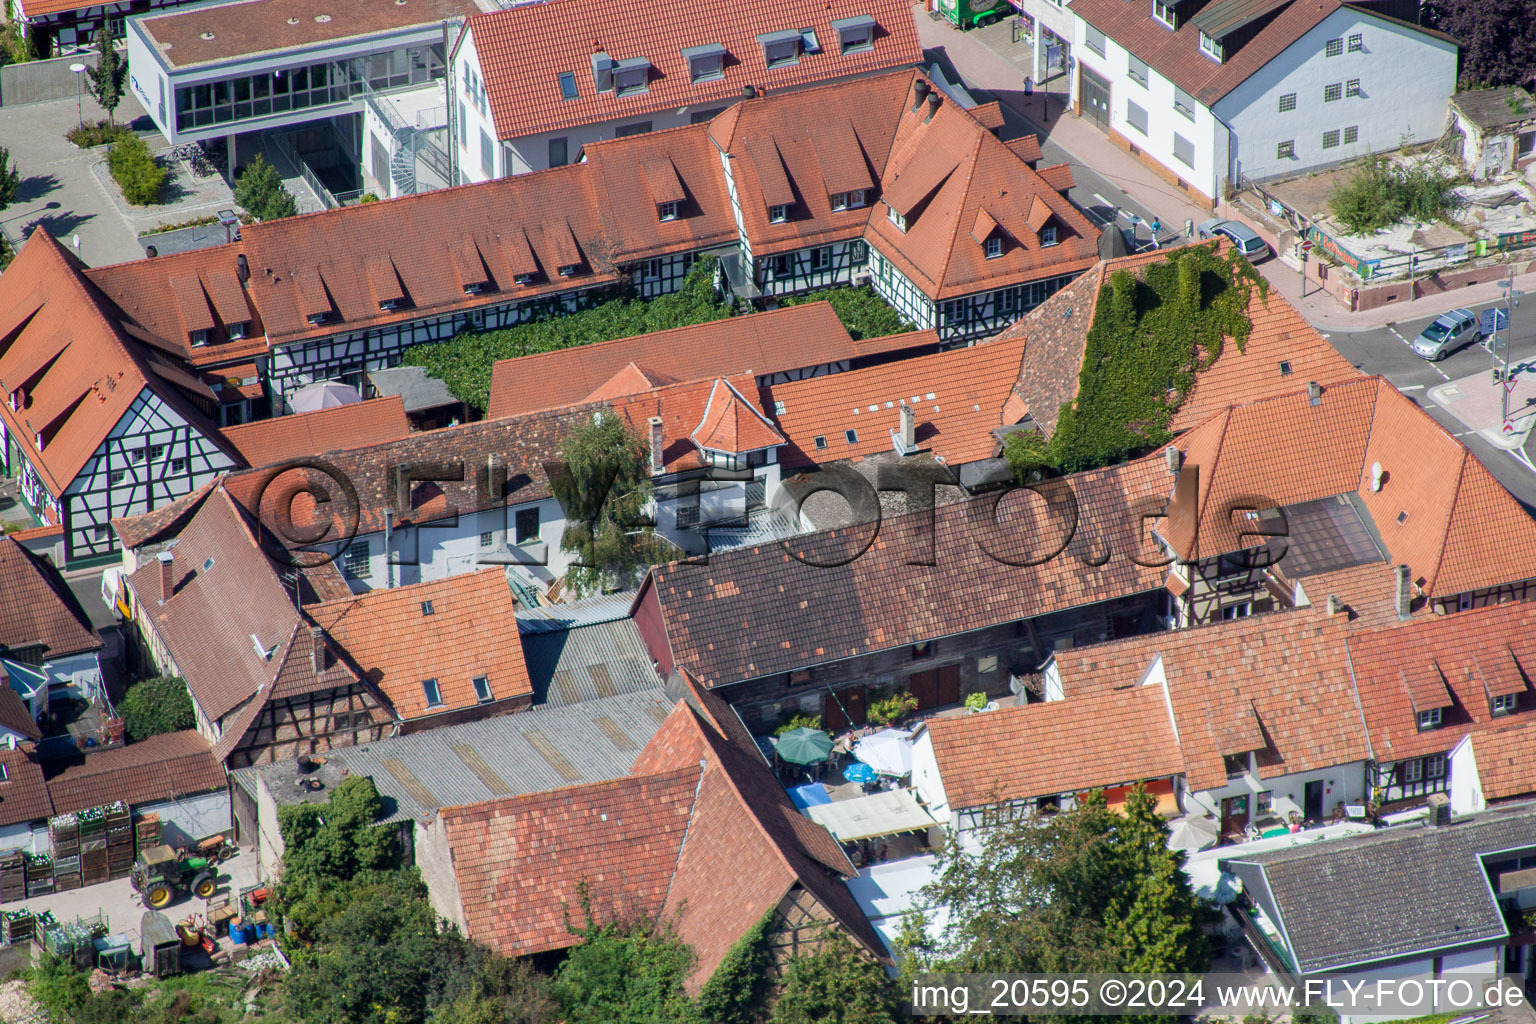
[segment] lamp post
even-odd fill
[[[77,122],[79,127],[83,128],[83,75],[87,68],[85,64],[80,62],[76,62],[69,65],[69,70],[74,73],[77,81]]]
[[[1509,428],[1509,396],[1513,386],[1510,379],[1509,360],[1513,332],[1512,315],[1513,309],[1518,307],[1520,298],[1525,294],[1514,288],[1514,275],[1511,267],[1509,279],[1498,282],[1503,295],[1505,306],[1505,330],[1503,364],[1500,374],[1501,396],[1501,419],[1503,428]]]

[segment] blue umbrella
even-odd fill
[[[875,781],[878,777],[876,770],[869,765],[862,762],[854,762],[845,768],[842,773],[846,781],[854,783],[865,783]]]

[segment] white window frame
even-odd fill
[[[984,253],[986,259],[994,259],[1003,256],[1004,247],[1003,240],[1001,236],[994,232],[985,239],[984,244]]]
[[[788,214],[789,208],[788,204],[775,204],[769,206],[768,213],[769,223],[774,224],[786,223],[788,220]]]
[[[894,225],[904,234],[907,230],[907,221],[905,216],[899,213],[892,207],[888,205],[888,220]]]
[[[1423,757],[1424,771],[1424,777],[1428,779],[1440,779],[1446,776],[1446,757],[1442,754],[1435,754]]]
[[[1199,50],[1207,57],[1219,63],[1224,63],[1224,50],[1221,42],[1209,36],[1202,31],[1199,35]]]
[[[241,340],[245,339],[247,335],[249,327],[249,321],[234,321],[226,324],[226,335],[229,341]]]
[[[859,189],[847,192],[835,193],[831,195],[831,210],[836,211],[842,211],[862,208],[868,205],[868,189]]]
[[[658,204],[658,212],[659,220],[663,222],[673,221],[677,220],[679,216],[680,202],[673,200]]]
[[[1401,783],[1415,783],[1422,780],[1423,763],[1419,758],[1402,762]]]
[[[1196,102],[1192,96],[1175,85],[1174,90],[1174,107],[1175,111],[1191,122],[1195,122],[1195,112]]]
[[[1490,705],[1491,714],[1496,717],[1500,717],[1514,713],[1516,709],[1518,695],[1513,693],[1493,696]]]
[[[1424,731],[1439,728],[1443,722],[1443,709],[1436,707],[1417,712],[1416,717],[1416,723],[1419,730]]]
[[[1153,0],[1153,19],[1171,30],[1177,30],[1177,20],[1174,4],[1163,0]]]
[[[650,65],[641,67],[620,69],[613,69],[613,83],[615,96],[622,97],[649,93],[649,79]]]
[[[1039,236],[1042,247],[1049,247],[1058,244],[1058,231],[1055,225],[1047,225],[1040,229]]]
[[[1127,76],[1145,89],[1148,85],[1150,71],[1148,65],[1133,54],[1127,52]]]
[[[1084,23],[1084,44],[1087,49],[1101,57],[1106,57],[1107,42],[1105,34],[1091,25]]]

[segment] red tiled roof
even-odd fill
[[[68,813],[121,800],[132,805],[173,799],[226,788],[225,771],[206,740],[194,730],[157,735],[127,746],[88,755],[74,761],[49,764],[45,770],[48,791],[56,814]]]
[[[587,144],[583,150],[608,237],[613,240],[610,258],[617,260],[695,250],[736,242],[737,235],[717,151],[708,139],[708,124],[702,124]],[[658,189],[679,201],[676,219],[663,222],[659,218],[658,204],[672,200],[659,198]],[[654,181],[643,172],[651,167]],[[562,4],[586,0],[559,0]]]
[[[492,420],[547,409],[556,409],[610,395],[604,387],[634,364],[644,378],[658,384],[744,374],[764,375],[849,359],[856,353],[855,344],[828,302],[815,302],[771,311],[499,361],[493,366],[488,415]]]
[[[11,825],[41,820],[55,814],[40,765],[30,756],[19,749],[0,749],[0,766],[4,766],[6,777],[0,784],[0,824]]]
[[[481,703],[472,680],[485,676],[495,702],[530,695],[532,690],[520,643],[509,643],[499,630],[485,628],[492,622],[511,620],[516,608],[503,568],[496,567],[413,585],[370,591],[355,597],[307,606],[306,612],[350,657],[362,676],[383,693],[399,716],[407,720],[474,707]],[[436,678],[442,704],[429,707],[423,687],[423,679]]]
[[[101,649],[102,645],[78,599],[68,587],[56,568],[27,549],[13,537],[0,537],[0,651],[42,646],[44,660],[55,660],[66,655]]]
[[[388,396],[335,408],[284,416],[223,428],[223,434],[250,467],[261,467],[321,452],[360,448],[393,441],[409,436],[411,430],[401,396]]]
[[[1531,752],[1536,742],[1536,718],[1505,727],[1475,732],[1468,737],[1477,771],[1477,782],[1484,799],[1491,802],[1536,794],[1536,760],[1531,759]]]
[[[718,377],[711,387],[702,419],[690,435],[691,440],[702,449],[724,453],[741,454],[779,446],[786,440],[767,418],[746,399],[733,383]],[[753,381],[743,380],[743,385],[751,389]]]
[[[1528,688],[1536,676],[1536,646],[1530,639],[1536,624],[1536,604],[1518,602],[1444,615],[1425,617],[1404,625],[1352,638],[1349,642],[1350,663],[1376,760],[1385,762],[1449,751],[1462,735],[1508,726],[1512,718],[1493,716],[1489,697],[1499,691],[1517,694],[1515,720],[1536,720],[1536,696]],[[1439,697],[1443,720],[1440,728],[1418,731],[1415,700],[1406,680],[1428,680],[1450,695]]]
[[[1183,761],[1161,687],[1146,686],[1128,691],[1123,689],[1084,697],[1000,709],[981,714],[931,720],[926,724],[947,802],[955,810],[1165,778],[1183,772]]]
[[[9,684],[8,673],[4,664],[0,662],[0,725],[21,737],[35,741],[42,739],[42,733],[29,708],[14,688]]]
[[[556,0],[534,10],[526,7],[472,16],[464,28],[477,53],[498,137],[509,139],[581,125],[686,108],[696,110],[738,99],[748,83],[772,91],[919,63],[923,58],[909,7],[898,0],[833,0],[829,3],[710,0],[648,8],[643,17],[611,0]],[[613,61],[647,58],[652,66],[646,93],[626,96],[596,92],[589,57],[596,50],[605,51]],[[812,28],[820,41],[820,53],[803,54],[796,64],[768,69],[757,37],[763,33]],[[728,50],[723,77],[694,84],[682,49],[708,44],[722,45]],[[869,15],[879,23],[872,48],[842,55],[832,20]],[[573,72],[579,97],[565,100],[557,76]]]
[[[892,431],[899,430],[899,406],[909,403],[915,411],[916,444],[954,467],[994,455],[997,441],[990,431],[1007,421],[1003,409],[1019,371],[1019,362],[1025,348],[1023,339],[1012,339],[899,360],[857,370],[771,385],[763,389],[763,408],[775,410],[775,420],[791,444],[780,460],[791,466],[862,457],[892,450]],[[846,431],[853,431],[858,440],[849,442]],[[825,447],[817,446],[817,437],[825,440]]]
[[[665,472],[671,473],[700,468],[705,464],[697,442],[693,438],[706,414],[717,381],[707,379],[668,385],[631,395],[616,398],[611,402],[613,410],[627,421],[635,434],[648,441],[650,417],[662,418],[662,446]],[[739,389],[749,390],[755,385],[751,375],[734,378]]]
[[[588,396],[583,401],[594,402],[629,396],[669,384],[678,382],[646,370],[631,362]]]

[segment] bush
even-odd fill
[[[506,329],[461,334],[445,342],[416,345],[405,350],[401,362],[425,367],[429,375],[442,379],[454,395],[481,415],[487,410],[492,366],[498,360],[561,349],[731,317],[733,307],[717,297],[713,283],[715,259],[706,257],[693,265],[679,291],[645,301],[629,295],[593,300],[592,304],[566,316],[563,304],[557,300],[548,300],[538,319]]]
[[[1441,173],[1434,167],[1422,162],[1407,166],[1393,164],[1384,157],[1377,156],[1369,159],[1351,177],[1336,188],[1329,200],[1330,211],[1355,235],[1369,234],[1406,220],[1424,222],[1443,219],[1455,209],[1458,201],[1454,191],[1459,179]]]
[[[380,201],[380,197],[372,192],[363,192],[358,199],[359,204],[366,204]]]
[[[191,697],[184,680],[178,677],[155,677],[132,685],[117,707],[124,720],[129,740],[138,741],[155,735],[194,728],[196,723]]]
[[[109,171],[130,204],[141,206],[158,203],[168,175],[167,170],[161,166],[143,140],[131,135],[113,144],[108,151],[107,160]]]
[[[80,148],[91,148],[106,144],[124,141],[133,136],[133,132],[125,125],[116,124],[109,120],[105,119],[76,126],[66,131],[64,137]]]
[[[783,297],[779,301],[782,306],[799,305],[819,301],[828,301],[847,330],[855,340],[914,331],[914,326],[903,319],[898,312],[867,286],[848,286]]]
[[[807,728],[818,730],[822,729],[822,717],[818,715],[808,716],[798,713],[794,713],[783,720],[774,730],[774,736],[780,736],[799,728]]]
[[[234,192],[236,202],[259,220],[266,221],[292,216],[298,212],[295,200],[282,183],[282,179],[276,169],[259,153],[239,174]]]
[[[968,709],[974,711],[980,711],[984,710],[989,702],[988,694],[977,692],[966,695],[964,702],[964,706]]]
[[[907,715],[917,710],[919,702],[914,695],[906,691],[878,691],[870,702],[867,715],[869,721],[877,725],[890,725],[899,721]]]

